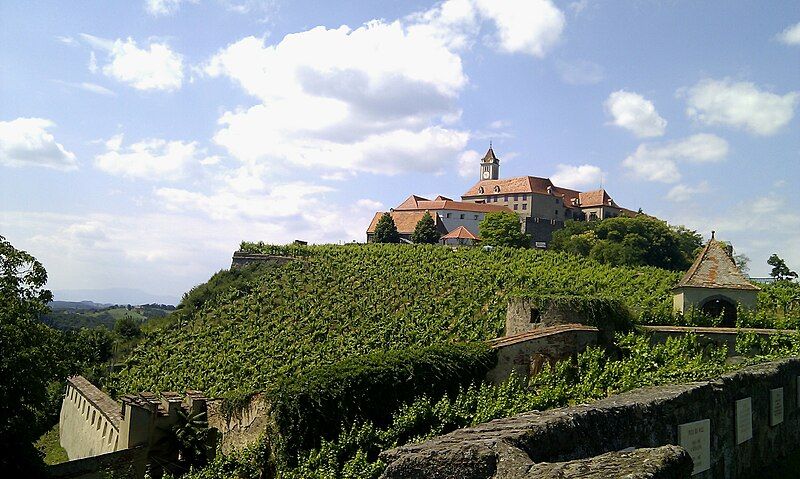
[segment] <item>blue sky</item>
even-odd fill
[[[800,7],[797,2],[693,1],[614,1],[484,0],[336,2],[229,0],[151,0],[124,2],[0,2],[0,233],[44,262],[53,289],[135,288],[176,297],[227,264],[239,240],[334,242],[360,240],[374,211],[395,206],[409,194],[458,196],[477,180],[478,162],[492,139],[501,162],[501,177],[524,175],[549,176],[559,185],[592,190],[602,183],[618,203],[709,234],[712,229],[752,259],[751,274],[767,275],[766,257],[777,251],[794,269],[800,268],[800,219],[791,194],[800,187]]]

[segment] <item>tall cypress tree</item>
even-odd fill
[[[431,215],[426,211],[422,218],[418,222],[415,227],[415,230],[412,237],[413,243],[424,244],[436,244],[440,240],[441,234],[436,230],[436,225]]]
[[[390,214],[386,211],[380,218],[376,225],[373,238],[373,242],[378,243],[400,243],[400,237],[395,223]]]

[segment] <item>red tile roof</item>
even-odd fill
[[[466,202],[454,201],[442,196],[437,196],[437,199],[432,201],[416,195],[412,195],[393,210],[395,211],[404,211],[427,210],[433,211],[444,210],[449,210],[471,212],[511,212],[510,208],[500,205],[493,205],[481,203]]]
[[[603,189],[592,191],[579,193],[579,207],[608,206],[619,208],[607,192]]]
[[[578,198],[580,192],[574,190],[553,185],[550,179],[531,176],[523,176],[514,178],[491,180],[481,180],[471,187],[467,192],[462,195],[462,198],[524,193],[534,193],[546,195],[551,195],[564,198],[565,205],[570,206],[573,198]],[[495,187],[499,187],[499,191],[495,191]],[[482,187],[483,193],[480,192]]]
[[[735,264],[728,252],[727,245],[712,238],[695,260],[693,264],[676,286],[676,288],[687,287],[718,288],[748,290],[761,290],[748,281]]]
[[[410,211],[393,211],[389,213],[394,221],[399,233],[408,235],[413,233],[417,224],[423,217],[427,210],[414,210]],[[370,234],[374,233],[378,221],[384,212],[377,212],[374,216],[368,228],[367,233]],[[441,233],[446,233],[446,230],[436,214],[431,214],[437,226],[437,230]]]
[[[465,239],[478,240],[480,239],[463,226],[459,226],[449,233],[441,237],[441,239]]]

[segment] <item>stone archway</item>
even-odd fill
[[[704,299],[700,306],[700,310],[707,316],[716,318],[722,316],[722,321],[720,326],[725,327],[736,327],[737,311],[737,306],[735,302],[724,296],[718,295]]]

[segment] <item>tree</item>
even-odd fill
[[[373,242],[378,243],[400,243],[400,236],[394,221],[390,214],[387,212],[382,215],[376,225],[373,238]]]
[[[62,359],[63,347],[60,334],[39,321],[39,317],[48,311],[47,305],[52,299],[52,294],[43,288],[47,280],[46,270],[34,257],[23,251],[15,249],[4,237],[0,236],[0,378],[0,438],[0,470],[11,477],[27,477],[35,474],[34,470],[43,463],[32,442],[49,426],[47,421],[50,403],[48,387],[56,379],[63,378],[68,372]]]
[[[420,244],[435,244],[439,242],[441,235],[436,229],[436,225],[431,215],[426,211],[422,218],[418,222],[416,225],[415,230],[412,236],[412,242]]]
[[[141,335],[141,329],[139,324],[134,318],[127,314],[126,314],[117,320],[114,327],[114,331],[118,336],[124,340],[128,340],[136,338]]]
[[[777,254],[773,254],[768,258],[767,264],[773,267],[770,275],[778,281],[789,280],[797,278],[798,274],[794,271],[790,270],[783,259],[781,259]]]
[[[479,233],[482,245],[520,247],[526,247],[530,246],[530,237],[521,231],[519,216],[510,212],[492,212],[486,214],[484,218],[479,225]]]
[[[550,249],[593,258],[602,263],[614,265],[641,266],[648,265],[673,270],[685,270],[691,265],[701,244],[702,239],[699,234],[682,226],[674,227],[660,220],[644,215],[633,217],[619,217],[589,222],[567,221],[564,228],[553,233]]]

